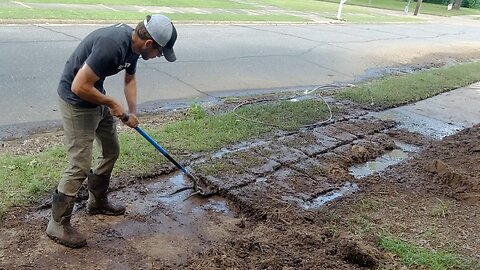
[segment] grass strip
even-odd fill
[[[28,3],[40,3],[44,4],[48,3],[53,4],[87,4],[96,5],[100,3],[104,5],[132,5],[149,6],[172,7],[184,7],[207,8],[245,8],[254,9],[254,6],[230,0],[197,0],[193,1],[189,0],[146,0],[142,1],[134,0],[104,0],[100,1],[96,0],[28,0],[22,2],[28,5]],[[11,1],[5,0],[1,0],[0,2],[9,2]]]
[[[106,21],[113,20],[122,22],[125,21],[137,20],[139,21],[144,19],[147,13],[120,11],[117,12],[105,10],[94,10],[72,9],[29,9],[18,7],[0,7],[0,19],[5,20],[14,19],[37,20],[52,20],[52,19],[68,21],[75,20],[99,20]]]
[[[480,62],[473,62],[454,66],[423,71],[415,73],[397,76],[387,76],[374,81],[359,85],[354,87],[341,90],[336,94],[336,98],[341,99],[347,99],[365,105],[374,105],[384,109],[398,106],[404,104],[419,101],[453,89],[464,87],[470,84],[480,81]]]
[[[61,173],[61,167],[65,166],[66,156],[63,147],[58,146],[49,149],[41,153],[33,155],[18,155],[4,154],[0,155],[0,217],[10,207],[24,204],[35,201],[42,196],[56,184],[60,177]]]
[[[71,21],[93,20],[118,22],[139,21],[144,19],[146,15],[151,14],[146,12],[111,11],[105,10],[91,10],[69,9],[40,9],[10,8],[0,7],[0,19],[5,20],[48,20]],[[168,14],[169,18],[175,21],[250,21],[259,22],[305,22],[309,20],[303,18],[289,15],[266,15],[214,13],[210,14],[178,13]]]
[[[297,0],[293,1],[287,0],[256,0],[257,2],[274,6],[284,9],[308,12],[336,12],[338,10],[339,2],[338,0],[326,0],[322,1],[314,0]],[[356,13],[366,13],[375,14],[375,12],[364,9],[361,7],[367,7],[399,11],[403,11],[408,2],[404,1],[392,0],[376,0],[372,1],[368,0],[348,0],[343,7],[343,13],[353,12]],[[423,14],[428,14],[444,16],[473,15],[480,14],[480,9],[462,8],[459,10],[452,10],[448,11],[446,5],[442,5],[422,2],[419,18]],[[412,1],[409,6],[410,16],[416,8],[416,2]]]
[[[215,11],[211,14],[175,13],[168,14],[173,19],[179,21],[216,21],[223,22],[227,21],[278,22],[304,22],[310,19],[288,14],[289,11],[314,12],[320,17],[336,20],[339,2],[335,0],[318,1],[314,0],[259,0],[249,3],[243,3],[235,1],[211,0],[190,1],[186,0],[149,0],[145,1],[127,0],[111,0],[103,1],[102,5],[119,6],[128,5],[137,7],[139,11],[111,10],[104,8],[92,9],[92,6],[99,5],[99,1],[89,0],[75,0],[71,1],[53,0],[31,0],[21,3],[31,4],[34,8],[28,8],[18,5],[11,1],[0,0],[0,20],[45,20],[76,21],[80,20],[115,21],[136,21],[144,18],[146,13],[141,12],[142,6],[181,8],[202,8],[223,9],[233,11],[261,9],[260,4],[275,7],[285,10],[284,14],[257,15],[240,13],[236,14],[229,12]],[[389,0],[370,1],[366,0],[353,0],[348,2],[343,6],[342,20],[353,23],[415,22],[423,21],[422,16],[413,16],[401,13],[395,14],[387,14],[378,9],[388,9],[402,12],[407,4],[405,1]],[[461,8],[460,10],[453,10],[447,11],[446,6],[428,3],[422,3],[421,13],[445,16],[468,15],[480,15],[480,9]],[[73,5],[90,5],[69,8],[68,4]],[[412,11],[416,3],[412,2],[410,6]],[[40,6],[33,3],[48,4]],[[56,5],[54,4],[67,4],[67,6]]]
[[[455,269],[471,269],[475,265],[473,261],[462,258],[456,254],[456,252],[452,250],[440,251],[431,250],[414,245],[397,238],[390,236],[382,235],[379,239],[379,244],[383,249],[392,253],[399,257],[403,264],[410,266],[425,266],[432,270]]]

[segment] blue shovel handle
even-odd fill
[[[182,170],[185,174],[195,182],[196,180],[194,176],[187,171],[185,167],[178,163],[174,158],[170,156],[168,152],[165,150],[154,140],[144,131],[139,127],[135,127],[134,129],[139,133],[148,141],[159,151],[170,161],[178,168]]]

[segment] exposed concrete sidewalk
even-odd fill
[[[468,128],[480,123],[480,82],[469,86],[444,93],[437,96],[408,105],[392,109],[378,113],[376,116],[382,119],[392,119],[401,123],[401,126],[412,132],[416,132],[431,137],[438,139],[454,134],[463,129]]]

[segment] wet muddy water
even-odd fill
[[[235,220],[234,213],[225,199],[218,196],[207,198],[192,197],[185,200],[191,192],[187,191],[170,196],[169,194],[173,191],[190,184],[183,175],[179,173],[167,178],[161,178],[153,182],[143,185],[146,192],[143,196],[141,190],[135,190],[125,193],[118,194],[119,197],[134,199],[128,203],[128,218],[111,228],[116,231],[126,240],[135,243],[135,248],[140,252],[155,258],[160,258],[164,261],[170,259],[170,263],[183,263],[190,257],[207,247],[205,240],[216,241],[228,235],[225,224]]]
[[[365,163],[357,164],[349,168],[349,171],[355,178],[360,179],[362,178],[384,170],[390,166],[397,164],[409,158],[411,154],[419,151],[419,147],[397,141],[395,143],[398,148],[387,152],[384,154],[366,162]]]
[[[187,178],[180,172],[169,175],[152,179],[135,180],[131,186],[109,193],[110,200],[124,203],[127,207],[126,215],[116,217],[87,215],[85,211],[85,201],[77,204],[72,219],[72,224],[87,237],[87,248],[76,250],[69,249],[55,243],[46,237],[44,232],[50,213],[49,209],[33,212],[27,215],[27,219],[37,237],[29,238],[30,246],[36,246],[36,252],[30,254],[28,258],[18,255],[17,261],[23,265],[34,265],[41,268],[49,266],[49,261],[56,258],[62,263],[63,254],[78,255],[69,257],[68,266],[74,268],[87,269],[82,266],[86,260],[96,262],[95,267],[90,269],[160,269],[155,266],[177,268],[199,253],[205,250],[211,243],[230,236],[237,228],[236,224],[240,222],[235,206],[226,199],[219,196],[204,198],[194,196],[185,200],[191,192],[185,191],[169,197],[170,193],[184,186],[190,185]],[[0,239],[11,246],[26,244],[19,240],[23,232],[6,229],[0,229]],[[14,262],[15,256],[3,254],[4,250],[0,250],[0,257],[7,256]],[[138,256],[138,260],[132,262],[130,258]]]
[[[442,121],[431,117],[423,116],[406,109],[402,108],[396,108],[388,110],[378,113],[372,113],[377,117],[384,120],[393,120],[398,122],[400,127],[405,129],[411,132],[417,133],[436,139],[441,139],[447,136],[452,135],[463,129],[463,127],[455,124]]]

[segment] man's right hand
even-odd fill
[[[122,106],[116,102],[113,102],[109,107],[108,105],[111,114],[115,117],[120,118],[125,114],[125,112]]]
[[[132,128],[134,128],[138,126],[139,122],[137,116],[134,114],[125,114],[125,115],[121,117],[122,122],[128,126]]]

